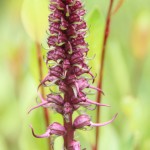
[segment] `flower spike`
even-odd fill
[[[112,120],[102,123],[93,123],[88,115],[84,114],[79,116],[73,121],[72,116],[75,110],[76,112],[81,107],[91,110],[95,109],[98,106],[104,106],[109,107],[109,105],[98,103],[89,99],[88,96],[93,89],[100,93],[104,94],[102,90],[96,87],[92,86],[90,82],[94,82],[96,77],[92,74],[91,69],[87,64],[88,60],[94,59],[95,55],[91,58],[87,56],[89,50],[89,46],[85,39],[87,34],[88,30],[87,24],[84,19],[84,15],[86,14],[83,3],[79,0],[50,0],[49,8],[51,13],[48,18],[49,23],[49,27],[47,32],[48,36],[47,41],[48,48],[46,48],[47,52],[44,58],[45,62],[47,66],[48,72],[44,79],[42,79],[38,87],[38,92],[41,85],[45,88],[49,88],[50,92],[46,95],[45,99],[41,94],[38,95],[41,100],[42,101],[29,110],[28,114],[33,110],[40,107],[49,108],[55,111],[63,116],[64,120],[64,125],[55,122],[48,126],[46,132],[41,135],[36,135],[31,125],[32,134],[37,138],[47,138],[53,135],[59,136],[63,136],[64,140],[64,149],[69,150],[80,150],[81,148],[79,141],[76,141],[74,137],[74,132],[78,129],[83,129],[87,126],[93,127],[102,126],[106,125],[110,123],[115,119],[117,115],[114,116]],[[52,91],[50,87],[54,85],[60,91]],[[84,73],[89,77],[83,77]],[[89,92],[86,92],[86,89],[89,89]]]

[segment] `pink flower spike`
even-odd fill
[[[102,123],[97,123],[89,122],[91,123],[90,127],[91,126],[95,127],[104,126],[113,122],[117,116],[119,114],[117,113],[112,119],[106,122]]]
[[[37,90],[38,96],[38,102],[30,109],[28,113],[37,108],[42,107],[46,108],[44,112],[44,116],[46,121],[47,128],[42,135],[36,135],[32,127],[30,125],[33,136],[37,138],[47,138],[53,136],[52,140],[47,144],[54,149],[54,137],[62,136],[64,140],[63,149],[68,150],[82,150],[81,145],[79,141],[76,141],[75,135],[75,131],[79,129],[84,130],[94,127],[106,125],[110,123],[115,119],[117,115],[114,116],[112,120],[103,123],[99,123],[101,121],[97,121],[98,123],[93,123],[90,116],[86,114],[86,112],[81,113],[74,119],[74,111],[80,111],[80,107],[84,107],[84,109],[93,110],[98,106],[102,106],[111,107],[108,105],[99,103],[95,101],[90,100],[87,96],[92,94],[92,91],[95,95],[95,93],[104,94],[102,90],[96,87],[91,86],[91,82],[95,81],[97,75],[93,75],[89,66],[88,61],[95,58],[88,58],[87,56],[89,49],[89,45],[86,40],[86,34],[88,31],[88,27],[86,22],[84,16],[86,12],[83,6],[82,0],[50,0],[49,8],[50,12],[48,18],[49,26],[48,24],[47,53],[44,58],[47,68],[47,75],[43,78],[40,79],[40,83]],[[49,114],[48,110],[49,108],[55,111],[61,115],[63,121],[63,125],[57,122],[53,122],[53,123],[49,125]],[[42,87],[46,89],[46,96],[39,91]],[[56,86],[57,89],[51,90],[51,86]]]
[[[33,136],[37,138],[48,138],[50,135],[50,129],[47,130],[44,134],[40,135],[36,135],[34,132],[34,130],[32,126],[30,124],[30,127],[32,131]]]
[[[91,104],[94,104],[99,106],[103,106],[110,107],[110,105],[98,103],[94,101],[92,101],[88,99],[86,99],[86,103],[87,102]]]

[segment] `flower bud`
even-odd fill
[[[80,150],[80,143],[77,141],[72,141],[71,145],[69,146],[68,150]]]
[[[97,127],[104,126],[108,124],[109,124],[114,121],[118,114],[116,114],[112,119],[106,122],[102,123],[95,123],[91,122],[91,118],[87,115],[81,115],[77,117],[74,121],[73,126],[77,129],[83,128],[84,126],[88,126]]]
[[[60,124],[56,122],[55,122],[49,126],[48,129],[50,129],[51,132],[49,133],[54,134],[60,136],[61,136],[65,135],[66,131],[64,127],[65,126],[63,126]]]
[[[76,129],[83,128],[85,126],[89,126],[90,124],[91,119],[90,118],[88,115],[81,115],[77,117],[74,121],[73,125]]]
[[[57,95],[49,94],[47,96],[47,101],[52,102],[50,103],[54,103],[58,105],[62,105],[64,102],[63,97],[62,99],[61,95]]]
[[[66,114],[68,114],[72,112],[73,110],[72,105],[70,103],[66,102],[64,105],[63,109],[63,113]]]
[[[49,136],[54,134],[55,135],[60,136],[64,136],[66,134],[66,130],[65,129],[61,124],[55,122],[49,126],[44,134],[39,135],[35,134],[34,130],[31,125],[30,127],[32,131],[33,136],[37,138],[48,138]]]

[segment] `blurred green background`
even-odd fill
[[[112,108],[102,108],[101,117],[102,122],[111,119],[114,114],[118,112],[119,114],[116,120],[111,124],[101,128],[99,150],[150,150],[150,102],[149,98],[150,92],[150,10],[150,0],[124,0],[124,3],[117,13],[112,16],[111,31],[107,46],[104,75],[103,90],[106,94],[103,98],[103,103],[110,104]],[[36,133],[43,133],[45,130],[45,123],[42,108],[40,108],[27,115],[29,108],[36,104],[37,90],[39,79],[36,50],[37,42],[47,48],[46,41],[47,36],[46,31],[48,27],[47,17],[49,13],[48,8],[48,0],[0,0],[0,87],[0,150],[47,150],[47,139],[35,139],[31,134],[29,124],[32,124]],[[98,73],[100,66],[100,60],[102,41],[106,15],[109,4],[109,0],[84,0],[85,6],[87,12],[86,19],[89,27],[89,31],[87,39],[90,47],[89,57],[96,54],[96,58],[88,63],[92,67],[94,73]],[[90,150],[90,144],[94,144],[94,129],[90,131],[76,131],[76,139],[81,141],[83,149],[85,147]],[[62,122],[61,116],[51,111],[51,122],[56,121]],[[62,137],[55,140],[55,149],[58,150],[62,149]],[[95,111],[86,112],[91,115],[94,122],[95,118]],[[114,9],[117,4],[120,0],[115,0]],[[44,63],[44,75],[46,75],[46,67]],[[43,55],[47,52],[42,48]],[[92,99],[96,99],[93,95]],[[97,81],[96,79],[95,86]]]

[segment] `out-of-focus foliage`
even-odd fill
[[[111,108],[102,108],[101,116],[103,121],[110,119],[117,111],[119,114],[116,120],[110,125],[101,128],[100,143],[100,150],[150,150],[150,115],[149,110],[150,102],[149,98],[150,88],[150,73],[149,69],[150,65],[150,12],[149,8],[150,4],[150,0],[125,0],[121,8],[112,17],[111,30],[108,42],[105,62],[104,81],[103,89],[106,95],[103,98],[103,103],[107,103],[111,105]],[[8,1],[2,0],[0,2],[0,66],[0,150],[47,150],[47,140],[43,139],[36,139],[32,137],[29,125],[31,123],[37,132],[38,133],[43,133],[45,129],[45,123],[42,108],[34,111],[29,115],[26,114],[30,107],[36,104],[37,91],[36,89],[39,82],[36,49],[36,43],[42,43],[46,48],[46,32],[48,25],[48,0],[38,0],[34,1],[24,0],[12,0]],[[109,4],[109,0],[86,0],[85,5],[87,12],[86,18],[89,29],[87,40],[89,43],[90,51],[88,56],[91,57],[95,54],[97,55],[93,60],[89,62],[94,73],[99,73],[99,66],[103,34],[107,9]],[[90,131],[78,131],[75,138],[81,140],[83,148],[87,146],[87,150],[90,150],[90,144],[94,142],[94,129]],[[51,112],[51,121],[63,121],[60,115]],[[62,139],[58,138],[55,145],[56,150],[61,149]],[[94,121],[95,117],[94,110],[91,115]],[[119,0],[115,0],[115,4],[116,6]],[[44,69],[46,73],[46,67],[44,64]],[[43,49],[43,54],[46,52]],[[93,95],[91,98],[95,98]]]

